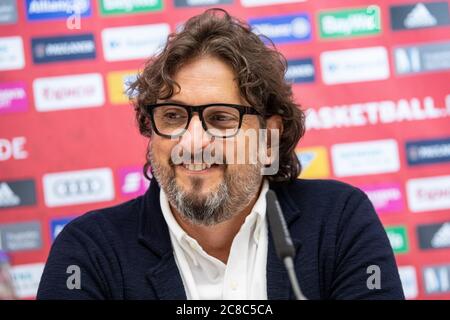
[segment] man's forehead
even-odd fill
[[[183,74],[185,75],[176,75],[172,78],[180,85],[180,89],[186,91],[193,90],[199,88],[206,88],[210,90],[221,90],[225,87],[226,88],[238,90],[238,84],[235,78],[226,76],[222,74],[211,75],[207,75],[203,76],[195,75]]]
[[[241,103],[242,99],[240,92],[236,84],[230,83],[213,84],[210,80],[208,83],[198,82],[199,83],[191,82],[187,83],[178,79],[173,79],[178,83],[179,87],[174,85],[173,95],[165,100],[167,102],[171,102],[196,105],[197,104],[220,103]]]

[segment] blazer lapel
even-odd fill
[[[186,299],[186,295],[180,274],[174,258],[168,227],[164,219],[161,209],[159,196],[160,192],[160,188],[156,180],[152,179],[150,186],[145,195],[143,205],[140,209],[139,236],[139,241],[153,252],[161,261],[146,272],[146,279],[155,291],[157,298],[162,300],[173,299]]]
[[[177,266],[175,262],[173,254],[169,252],[164,256],[162,258],[160,263],[156,267],[149,269],[146,275],[147,279],[151,284],[159,300],[185,300],[187,299],[186,295],[180,274]]]

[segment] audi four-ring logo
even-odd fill
[[[53,188],[55,195],[61,197],[65,197],[85,195],[90,195],[100,193],[103,187],[103,180],[96,178],[84,178],[86,179],[62,180],[56,181]]]

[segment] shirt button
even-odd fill
[[[233,280],[233,281],[230,282],[230,288],[233,290],[237,290],[238,286],[238,283],[237,282]]]

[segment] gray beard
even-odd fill
[[[261,185],[262,177],[260,173],[261,165],[257,164],[253,165],[243,165],[245,169],[236,170],[236,174],[230,174],[225,166],[224,177],[224,181],[221,182],[216,190],[211,190],[207,196],[200,197],[195,191],[201,188],[205,181],[200,178],[192,177],[192,184],[193,186],[191,191],[184,191],[177,184],[175,178],[175,173],[173,167],[168,170],[164,168],[155,160],[150,151],[150,160],[153,174],[166,195],[170,204],[177,209],[183,219],[197,225],[211,226],[228,220],[243,210],[257,194]]]

